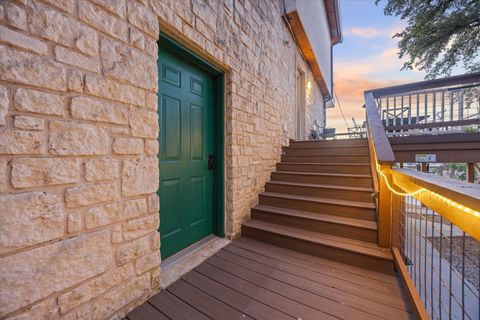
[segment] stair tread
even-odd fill
[[[303,143],[312,144],[319,144],[319,145],[323,144],[336,145],[334,144],[341,145],[344,143],[349,143],[364,144],[368,145],[368,140],[365,138],[360,138],[358,139],[352,139],[332,140],[291,140],[291,144]]]
[[[252,208],[260,211],[269,212],[294,217],[332,223],[360,228],[365,229],[374,230],[378,230],[377,223],[374,221],[359,219],[351,218],[335,215],[324,214],[300,210],[284,208],[260,204]]]
[[[279,181],[274,180],[266,182],[269,184],[286,185],[292,186],[307,187],[315,188],[334,189],[353,191],[374,192],[374,189],[370,187],[361,187],[351,186],[337,185],[323,184],[301,183],[297,182]]]
[[[291,154],[293,153],[287,154],[289,153],[285,153],[281,155],[292,156],[300,156],[298,155],[313,157],[336,156],[334,157],[343,156],[369,156],[369,154],[359,153],[344,153],[326,154],[311,154],[297,153]]]
[[[356,207],[370,209],[375,209],[375,205],[373,203],[354,201],[335,199],[316,197],[308,196],[294,195],[281,193],[269,192],[262,192],[261,195],[280,198],[284,198],[298,200],[303,200],[322,203],[345,206]]]
[[[320,245],[341,249],[359,254],[365,255],[381,259],[392,261],[393,259],[391,254],[387,248],[381,248],[376,245],[377,244],[330,235],[283,225],[263,221],[254,219],[244,222],[244,226],[269,232],[274,233],[288,237],[305,241]]]
[[[372,178],[372,176],[367,174],[356,174],[326,173],[311,172],[291,171],[276,171],[273,173],[285,174],[306,175],[328,176],[341,177],[347,177],[366,178]]]
[[[294,145],[290,145],[284,148],[292,148],[299,149],[303,148],[307,149],[314,149],[319,148],[317,149],[330,148],[363,148],[368,149],[368,143],[363,144],[351,145],[344,145],[326,144],[322,145],[321,143],[317,143],[316,145],[311,144],[307,146],[305,145],[299,145],[296,143],[292,144]],[[303,141],[300,143],[309,142],[307,141]]]
[[[334,163],[312,162],[281,162],[278,164],[287,165],[324,165],[333,166],[331,165],[338,166],[370,166],[370,163]]]

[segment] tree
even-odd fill
[[[450,75],[452,68],[461,66],[468,72],[476,72],[480,70],[480,0],[388,0],[384,10],[385,15],[399,16],[408,23],[406,28],[394,36],[400,39],[398,43],[400,58],[404,57],[408,59],[403,65],[402,70],[409,69],[417,69],[426,71],[428,78],[434,78],[440,75]],[[376,0],[377,5],[381,0]]]

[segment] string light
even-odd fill
[[[415,196],[421,194],[419,193],[428,192],[432,196],[439,199],[439,200],[444,202],[450,206],[456,207],[458,209],[463,211],[476,217],[480,217],[480,212],[473,210],[458,203],[452,200],[427,189],[421,188],[413,192],[407,193],[409,192],[399,192],[394,189],[390,184],[389,180],[385,174],[381,169],[379,164],[378,164],[375,152],[373,152],[377,172],[382,176],[385,182],[388,189],[393,193],[399,196]]]
[[[390,184],[386,176],[382,171],[377,168],[377,171],[384,179],[388,189],[393,193],[399,196],[414,196],[421,193],[422,192],[429,191],[423,188],[422,188],[414,192],[408,193],[404,193],[396,191]]]
[[[421,193],[422,192],[427,191],[426,189],[422,188],[414,192],[410,193],[404,193],[396,191],[390,184],[385,174],[380,168],[380,166],[377,160],[375,151],[373,151],[374,158],[377,172],[383,177],[387,187],[391,192],[399,196],[414,196]]]

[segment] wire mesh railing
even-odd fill
[[[432,319],[480,319],[480,287],[479,283],[480,273],[480,242],[475,239],[444,217],[426,206],[419,200],[411,196],[399,197],[399,210],[398,247],[408,271],[428,313]]]
[[[478,132],[480,127],[480,84],[476,83],[463,86],[458,86],[435,89],[414,91],[381,96],[377,97],[377,104],[379,113],[388,135],[394,135],[435,134],[459,132]]]
[[[378,245],[387,248],[391,248],[397,268],[403,280],[417,317],[421,319],[480,319],[479,279],[480,275],[480,186],[411,170],[394,168],[395,158],[388,136],[403,136],[478,131],[480,124],[480,72],[464,75],[365,91],[366,126],[372,165],[373,184],[376,193],[378,234]]]

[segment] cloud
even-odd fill
[[[343,33],[344,36],[349,36],[368,39],[382,37],[392,38],[396,34],[400,32],[404,29],[404,25],[399,24],[389,28],[384,28],[364,27],[354,27],[344,30]]]
[[[340,61],[334,60],[334,72],[335,80],[337,81],[342,78],[352,78],[356,79],[360,78],[367,79],[378,79],[387,80],[400,77],[405,78],[405,74],[409,78],[421,78],[420,72],[408,71],[400,71],[405,60],[398,58],[398,49],[395,47],[389,47],[378,53],[362,58],[357,59],[341,60]],[[417,76],[413,74],[418,73]]]
[[[378,37],[381,33],[382,32],[378,29],[374,28],[354,28],[356,27],[348,29],[343,33],[346,35],[352,35],[357,37],[366,38],[371,38]]]
[[[416,72],[411,72],[399,71],[403,63],[397,56],[398,48],[386,48],[382,51],[376,54],[360,59],[336,62],[334,66],[334,87],[344,114],[349,126],[353,125],[351,118],[354,117],[360,126],[363,122],[365,117],[365,113],[362,107],[364,103],[364,91],[372,89],[386,87],[404,83],[422,80],[423,74]],[[335,108],[327,110],[327,126],[337,128],[337,132],[346,132],[347,128],[341,114],[338,102]]]

